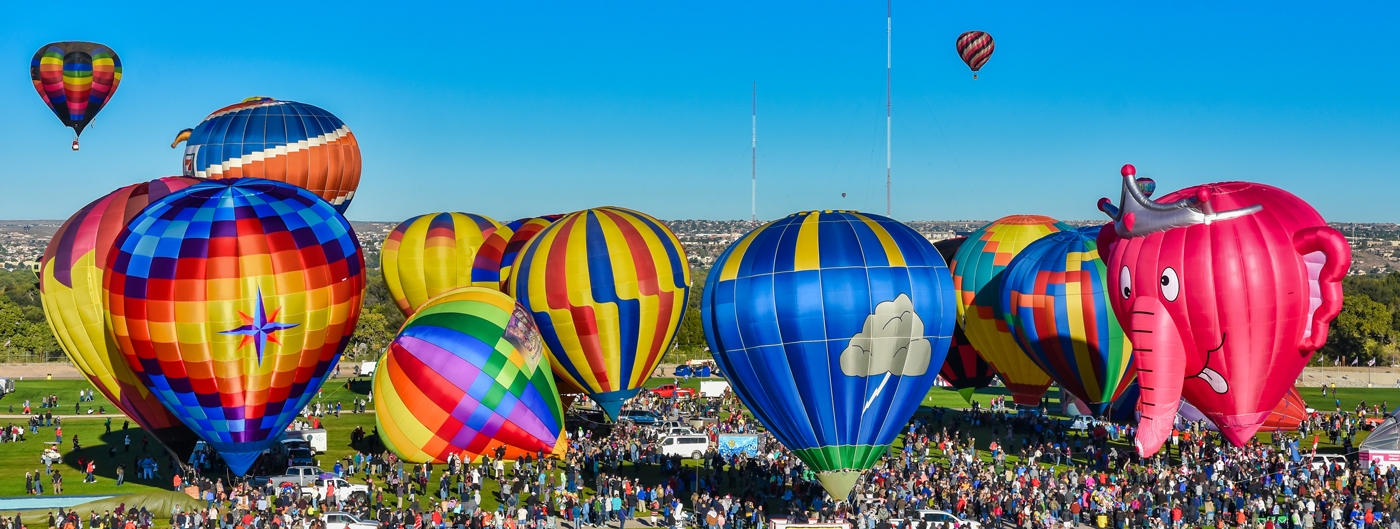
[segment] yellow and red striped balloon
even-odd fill
[[[477,286],[500,289],[499,282],[494,276],[495,270],[479,270],[475,269],[476,258],[485,240],[502,227],[500,223],[484,215],[455,212],[440,212],[413,217],[398,225],[387,237],[381,249],[381,267],[387,287],[401,311],[408,316],[429,299],[452,289],[468,286]]]
[[[163,444],[173,449],[192,447],[196,438],[138,379],[118,350],[109,343],[106,332],[102,284],[108,255],[115,240],[127,223],[151,203],[171,193],[198,183],[200,179],[181,177],[167,177],[120,188],[90,203],[65,221],[50,241],[40,262],[40,292],[46,318],[62,349],[89,381],[124,413]]]
[[[567,384],[582,388],[615,419],[623,402],[636,394],[671,346],[685,310],[690,286],[690,271],[685,252],[674,234],[658,220],[641,212],[615,207],[604,207],[575,212],[553,223],[531,239],[517,259],[509,280],[515,297],[533,315],[550,354],[555,374]]]

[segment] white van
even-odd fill
[[[700,459],[710,449],[710,442],[708,437],[704,435],[673,435],[664,439],[661,444],[661,453],[667,455],[678,455],[695,459]]]

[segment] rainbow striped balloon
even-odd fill
[[[520,251],[524,248],[528,241],[563,215],[544,215],[546,216],[519,219],[506,224],[486,239],[477,255],[473,276],[474,281],[488,280],[494,278],[498,281],[502,292],[510,292],[509,277]]]
[[[516,299],[532,312],[546,344],[555,373],[567,383],[584,389],[615,420],[624,401],[637,394],[670,347],[686,307],[690,286],[690,269],[684,250],[675,236],[663,223],[643,213],[613,206],[575,212],[551,224],[531,239],[517,259],[509,279]]]
[[[219,179],[254,177],[282,181],[308,189],[333,205],[338,212],[344,213],[355,195],[361,175],[361,159],[357,140],[346,124],[330,112],[313,105],[264,97],[254,97],[214,111],[193,128],[181,132],[172,147],[187,139],[183,163],[183,175]]]
[[[501,225],[496,221],[483,215],[453,212],[439,212],[413,217],[399,224],[386,238],[381,249],[381,268],[388,288],[398,307],[408,316],[429,299],[449,290],[467,286],[498,288],[499,282],[492,276],[476,269],[477,256],[483,244]]]
[[[102,284],[107,259],[113,243],[127,223],[154,201],[201,181],[193,178],[169,177],[122,187],[88,204],[67,220],[52,237],[40,262],[40,292],[46,318],[62,349],[89,381],[124,413],[163,444],[174,450],[187,450],[193,447],[196,438],[139,380],[118,351],[109,347],[106,331]]]
[[[564,422],[560,399],[538,330],[531,315],[511,297],[491,288],[465,287],[446,292],[426,302],[405,323],[374,371],[373,387],[378,431],[388,447],[408,462],[444,462],[454,453],[468,461],[504,446],[507,460],[538,452],[559,453],[566,447],[561,432]]]
[[[337,363],[357,324],[364,287],[363,255],[349,223],[326,202],[303,188],[279,182],[252,178],[204,182],[170,194],[135,216],[115,241],[104,280],[107,320],[112,337],[137,376],[181,421],[217,450],[234,473],[241,476],[302,410]]]
[[[1070,230],[1070,226],[1049,217],[1033,215],[1014,215],[999,219],[973,232],[956,252],[951,266],[954,285],[959,302],[957,307],[960,325],[973,345],[993,367],[1012,394],[1017,404],[1028,406],[1038,405],[1041,397],[1050,384],[1050,377],[1023,353],[1013,338],[1000,312],[1001,283],[1004,270],[1012,258],[1032,242],[1051,233]]]
[[[1112,309],[1106,267],[1099,254],[1096,239],[1100,226],[1051,234],[1028,245],[1006,268],[1001,285],[1002,315],[1011,334],[1025,354],[1060,385],[1101,413],[1136,377],[1131,344]]]
[[[74,129],[76,135],[81,135],[83,130],[111,99],[120,83],[122,75],[122,67],[120,59],[115,52],[105,45],[89,42],[54,42],[41,47],[35,54],[31,62],[31,79],[36,90],[50,108],[65,125]]]

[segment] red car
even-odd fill
[[[690,397],[694,397],[696,393],[694,389],[681,387],[679,388],[673,384],[667,384],[649,390],[655,395],[661,397],[676,397],[681,396]]]

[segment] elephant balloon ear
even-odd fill
[[[1352,260],[1351,250],[1343,234],[1328,226],[1315,226],[1300,230],[1294,234],[1293,241],[1295,249],[1302,257],[1308,273],[1310,302],[1306,327],[1299,345],[1300,352],[1309,354],[1319,349],[1325,344],[1330,322],[1340,313],[1343,303],[1342,281],[1350,267]]]

